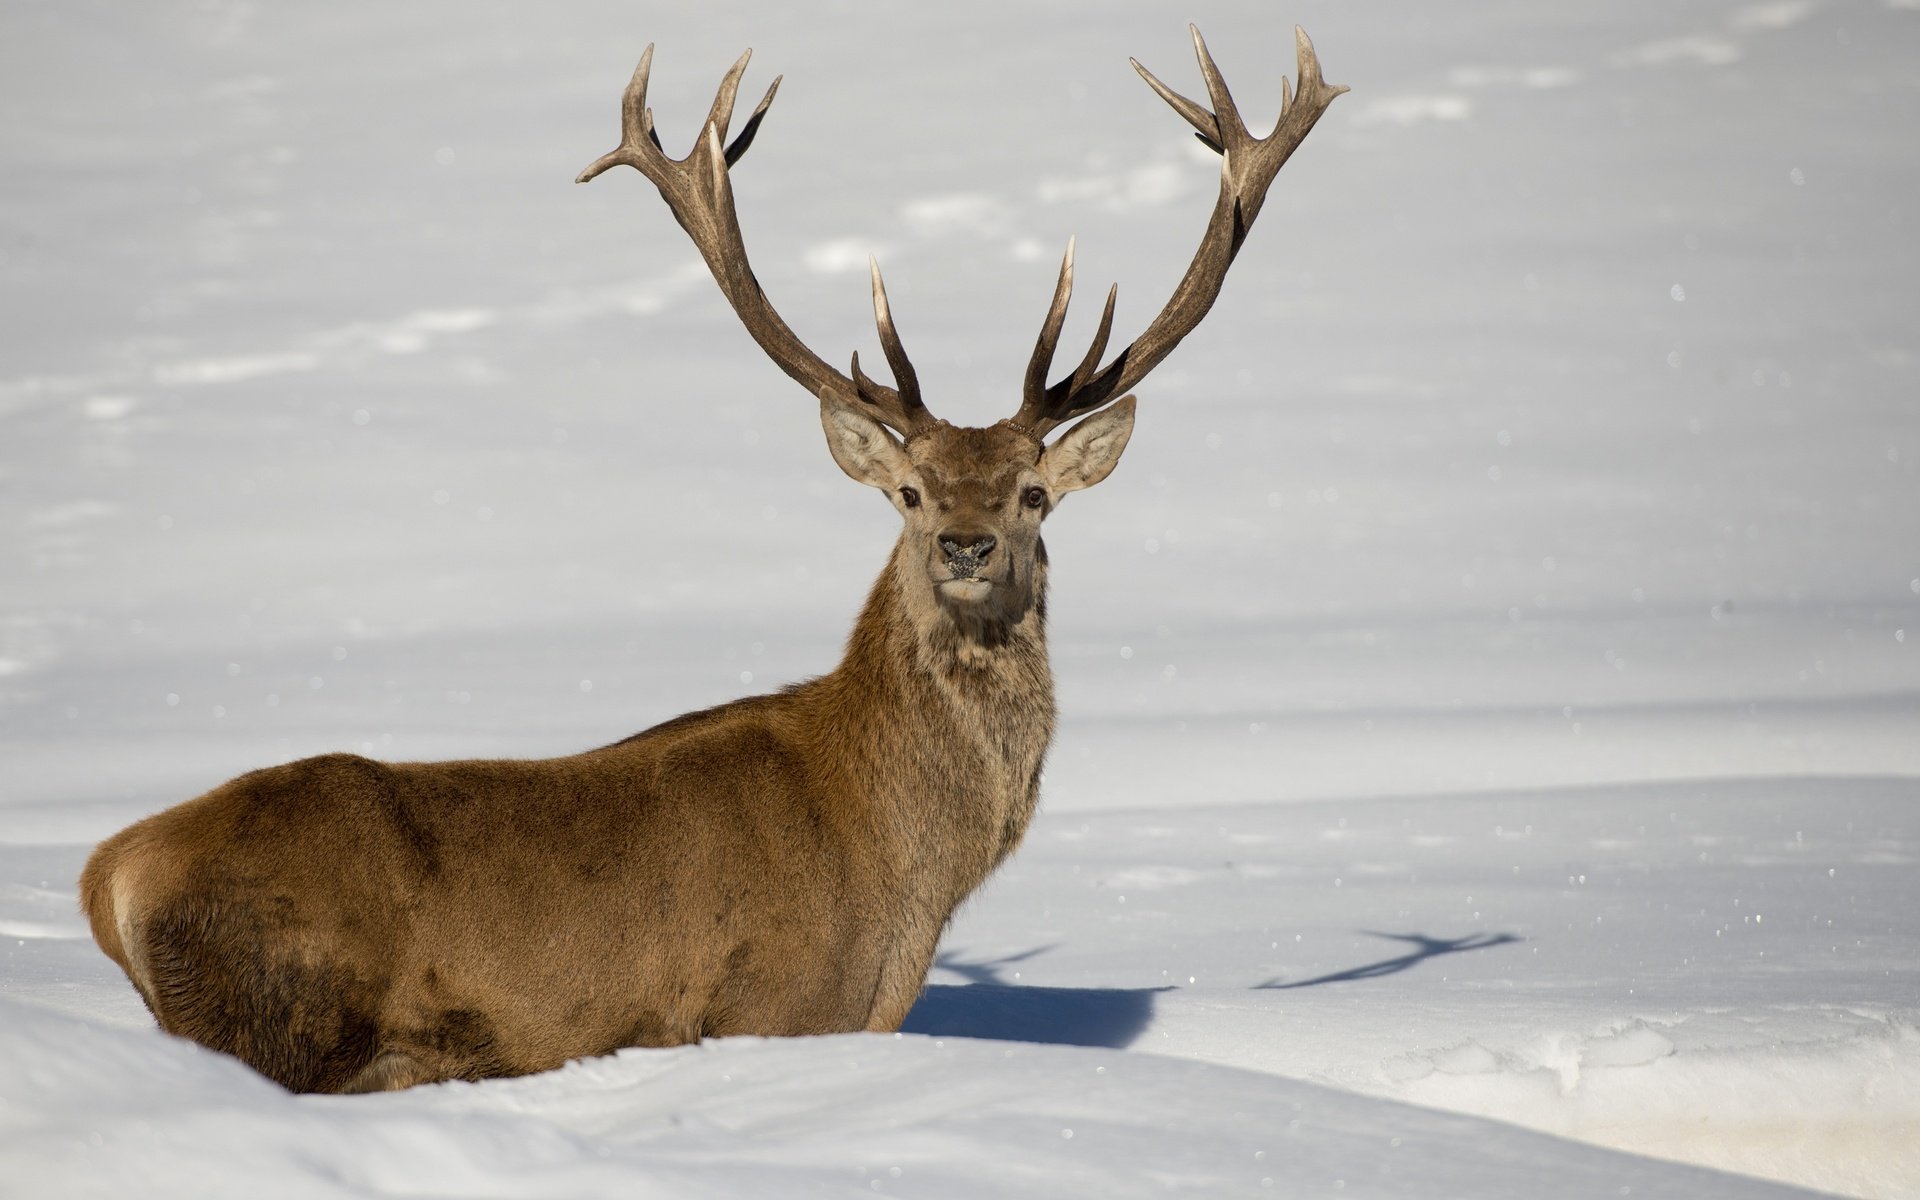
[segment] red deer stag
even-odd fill
[[[778,78],[729,145],[725,140],[746,55],[725,75],[696,146],[680,161],[662,151],[646,100],[650,46],[624,95],[622,144],[579,176],[583,182],[618,164],[634,167],[656,186],[754,341],[818,400],[829,451],[847,475],[886,494],[905,525],[832,673],[785,690],[682,716],[609,746],[556,760],[383,763],[338,753],[252,772],[109,837],[89,859],[79,885],[95,939],[132,981],[163,1029],[235,1056],[293,1091],[359,1092],[541,1071],[582,1056],[735,1034],[788,1035],[897,1028],[915,1002],[950,914],[1022,840],[1056,715],[1044,631],[1047,561],[1039,526],[1061,497],[1106,478],[1131,435],[1137,385],[1206,315],[1277,173],[1342,88],[1326,84],[1305,33],[1297,33],[1299,86],[1268,138],[1250,135],[1196,29],[1193,38],[1212,109],[1173,92],[1136,63],[1140,75],[1222,157],[1219,194],[1197,253],[1170,300],[1137,339],[1102,364],[1115,308],[1111,290],[1090,349],[1065,379],[1047,382],[1073,284],[1071,245],[1027,369],[1018,412],[988,428],[956,428],[928,412],[874,269],[871,299],[894,386],[833,369],[798,340],[756,283],[737,222],[729,172],[759,131]]]

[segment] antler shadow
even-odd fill
[[[1055,949],[1058,943],[1039,946],[1023,951],[992,959],[985,959],[969,962],[952,953],[944,953],[936,956],[935,967],[959,976],[973,985],[1015,986],[1002,977],[1002,968],[1031,959]]]
[[[1408,943],[1415,947],[1411,952],[1400,956],[1304,980],[1283,983],[1280,976],[1255,986],[1255,990],[1281,990],[1376,978],[1404,971],[1425,960],[1443,955],[1487,948],[1522,941],[1520,937],[1512,933],[1474,934],[1454,939],[1431,938],[1418,933],[1398,934],[1361,930],[1368,935]]]

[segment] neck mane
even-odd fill
[[[981,878],[1017,844],[1034,812],[1040,770],[1053,733],[1055,709],[1045,632],[1045,548],[1037,552],[1034,577],[1024,601],[993,614],[942,602],[903,538],[868,596],[838,668],[809,687],[814,729],[834,742],[847,782],[871,799],[878,817],[915,841],[936,846],[985,845],[994,851],[984,860],[947,863],[956,872]]]

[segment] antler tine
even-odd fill
[[[1330,91],[1329,100],[1352,90],[1346,85],[1329,85],[1325,82],[1317,55],[1311,42],[1303,27],[1295,25],[1297,67],[1300,93]]]
[[[1217,152],[1223,148],[1218,138],[1218,128],[1211,112],[1165,85],[1135,58],[1129,58],[1129,62],[1146,83],[1185,120],[1195,127],[1197,137]]]
[[[1071,235],[1061,264],[1053,297],[1025,375],[1022,407],[1014,419],[1015,423],[1031,428],[1044,417],[1047,398],[1046,378],[1055,354],[1072,294],[1075,239]]]
[[[1246,130],[1226,84],[1206,45],[1198,26],[1190,23],[1189,28],[1199,66],[1213,106],[1216,126],[1219,132],[1219,141],[1224,145],[1237,135],[1245,137]]]
[[[860,365],[858,350],[852,352],[851,367],[851,376],[855,390],[855,398],[865,405],[878,407],[879,398],[886,389],[880,384],[864,373]]]
[[[1282,115],[1271,134],[1257,139],[1245,127],[1225,82],[1196,26],[1190,28],[1198,62],[1213,108],[1212,112],[1167,87],[1136,60],[1129,60],[1146,83],[1199,133],[1200,139],[1222,155],[1219,193],[1199,248],[1168,302],[1137,339],[1119,351],[1104,367],[1095,368],[1110,330],[1112,295],[1089,357],[1068,377],[1035,395],[1035,368],[1045,375],[1063,311],[1059,290],[1041,335],[1046,358],[1037,350],[1016,422],[1043,433],[1075,416],[1097,409],[1132,389],[1203,319],[1219,295],[1224,279],[1276,175],[1334,99],[1349,89],[1325,83],[1313,46],[1302,28],[1295,27],[1298,91],[1290,93],[1283,78]]]
[[[726,162],[730,166],[737,162],[749,148],[760,125],[774,99],[783,77],[776,76],[765,94],[743,126],[740,132],[728,146],[725,153]]]
[[[655,45],[650,43],[645,49],[622,97],[622,137],[620,146],[589,165],[576,179],[576,183],[588,182],[612,166],[626,164],[646,172],[640,164],[648,141],[658,150],[658,138],[652,136],[651,112],[645,105]]]
[[[891,316],[890,306],[876,257],[870,256],[870,270],[875,318],[884,353],[895,380],[902,406],[908,410],[924,410],[916,374],[909,360]]]
[[[1084,358],[1069,378],[1068,387],[1070,391],[1079,389],[1091,378],[1106,348],[1111,331],[1117,297],[1117,283],[1111,285],[1105,302],[1102,316],[1092,342]]]
[[[631,165],[649,179],[702,256],[721,291],[752,338],[778,367],[816,396],[832,395],[864,407],[870,415],[908,436],[935,420],[919,399],[917,383],[888,314],[881,321],[882,343],[903,390],[882,386],[860,375],[856,361],[853,379],[831,367],[803,344],[768,301],[751,268],[739,226],[728,168],[742,157],[752,142],[782,82],[777,77],[730,145],[723,142],[751,51],[741,56],[724,75],[699,138],[684,158],[674,160],[661,149],[645,99],[654,49],[647,47],[622,98],[622,139],[618,148],[592,163],[577,179],[586,183],[614,165]],[[884,293],[877,295],[877,313],[885,313]]]
[[[719,136],[723,141],[727,135],[740,82],[752,55],[750,47],[734,63],[723,78],[710,108],[707,123],[717,128]]]

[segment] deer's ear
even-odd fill
[[[854,481],[887,491],[894,490],[912,467],[901,443],[881,424],[829,392],[823,391],[821,397],[821,419],[830,451],[841,469]]]
[[[1039,465],[1052,491],[1059,494],[1090,487],[1106,478],[1114,468],[1129,440],[1133,428],[1136,402],[1134,396],[1128,395],[1106,408],[1079,422],[1047,448]]]

